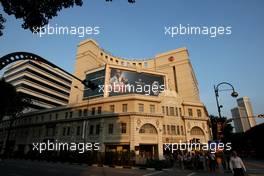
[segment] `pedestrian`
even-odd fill
[[[229,162],[230,168],[233,174],[233,176],[244,176],[246,171],[245,165],[244,164],[242,160],[237,154],[234,150],[232,154]]]
[[[204,152],[203,154],[202,152],[200,156],[199,169],[204,170],[206,170],[206,160]]]
[[[213,174],[216,170],[216,157],[214,153],[210,153],[209,158],[209,164],[210,172],[213,172]]]
[[[184,158],[181,153],[178,155],[178,160],[180,169],[184,170]]]

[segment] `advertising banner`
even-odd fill
[[[92,98],[96,97],[103,96],[104,92],[102,91],[100,91],[99,85],[104,85],[105,79],[105,69],[102,70],[91,73],[90,73],[86,75],[86,80],[91,81],[91,83],[93,83],[97,88],[93,90],[86,88],[85,87],[84,94],[84,98]]]
[[[113,96],[123,94],[141,94],[154,96],[158,96],[160,92],[164,91],[165,87],[164,82],[164,76],[160,75],[157,75],[146,73],[141,72],[141,73],[113,68],[111,68],[110,78],[108,87],[109,95],[109,96]]]

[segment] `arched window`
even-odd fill
[[[204,135],[204,134],[203,130],[199,127],[194,127],[192,128],[190,133],[192,134],[190,135]]]
[[[149,124],[145,124],[140,128],[139,133],[155,134],[157,134],[157,130],[156,129],[153,125]]]

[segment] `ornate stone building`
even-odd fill
[[[15,121],[10,140],[13,141],[13,149],[27,151],[30,149],[29,145],[33,142],[49,140],[58,140],[64,142],[100,142],[100,152],[108,151],[133,150],[140,157],[157,157],[162,159],[164,154],[163,143],[187,142],[193,139],[200,139],[200,142],[207,142],[211,137],[211,133],[208,124],[208,114],[204,105],[200,100],[199,95],[198,84],[189,58],[189,54],[187,48],[182,48],[156,55],[153,59],[134,60],[115,57],[101,49],[95,41],[91,40],[85,40],[79,44],[76,59],[74,75],[83,80],[86,79],[99,87],[92,90],[85,87],[78,81],[73,79],[72,82],[70,96],[68,105],[26,114],[19,120]],[[2,122],[1,140],[5,134],[3,128],[8,122]]]

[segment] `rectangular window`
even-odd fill
[[[113,124],[109,124],[108,127],[108,134],[113,134]]]
[[[65,112],[65,119],[69,118],[68,117],[68,112]]]
[[[162,114],[166,115],[165,114],[165,108],[166,107],[162,106]]]
[[[172,135],[176,135],[176,127],[173,125],[171,125],[171,129]]]
[[[100,125],[98,123],[96,126],[96,134],[97,136],[100,132]]]
[[[94,115],[95,115],[95,107],[93,107],[92,110],[91,114]]]
[[[110,112],[115,112],[115,106],[114,105],[110,105]]]
[[[52,129],[52,136],[55,136],[56,130],[56,128],[54,126]]]
[[[142,103],[138,104],[139,110],[137,111],[141,112],[144,112],[144,104],[140,104]]]
[[[169,110],[167,105],[166,107],[166,114],[168,117],[169,114]]]
[[[184,135],[184,130],[182,125],[181,128],[181,134]]]
[[[78,125],[76,134],[79,135],[81,134],[81,127],[79,126]]]
[[[127,112],[128,111],[128,107],[127,104],[122,104],[122,112]]]
[[[66,134],[66,128],[64,126],[63,131],[63,136],[67,135]],[[39,135],[40,137],[40,134]]]
[[[197,115],[198,117],[202,117],[202,113],[200,109],[197,109]]]
[[[126,123],[121,123],[121,133],[126,133]]]
[[[92,135],[93,135],[94,127],[93,125],[90,125],[89,134]]]
[[[41,137],[42,133],[42,129],[39,129],[39,137]],[[66,127],[65,129],[64,136],[65,136],[66,131]]]
[[[69,118],[72,118],[73,113],[72,110],[69,114]]]
[[[167,134],[170,134],[170,125],[167,125]]]
[[[58,113],[55,114],[55,119],[58,120]]]
[[[101,114],[102,110],[102,107],[98,107],[98,109],[97,113],[100,114]]]
[[[155,113],[155,105],[150,105],[150,113]]]
[[[84,109],[83,114],[85,116],[87,116],[88,112],[88,110],[86,109]]]
[[[163,125],[163,134],[166,134],[166,125]]]
[[[174,116],[174,107],[170,107],[170,116]]]
[[[176,106],[175,109],[175,114],[178,118],[179,115],[178,112],[178,108]]]
[[[82,116],[82,112],[81,108],[78,112],[78,116],[81,117]]]
[[[70,135],[70,132],[71,128],[69,126],[67,129],[67,135]]]
[[[177,135],[180,135],[180,128],[181,127],[177,126]]]
[[[182,110],[183,109],[179,108],[179,115],[182,116]]]
[[[190,108],[188,108],[188,114],[191,118],[193,115],[193,110]]]

